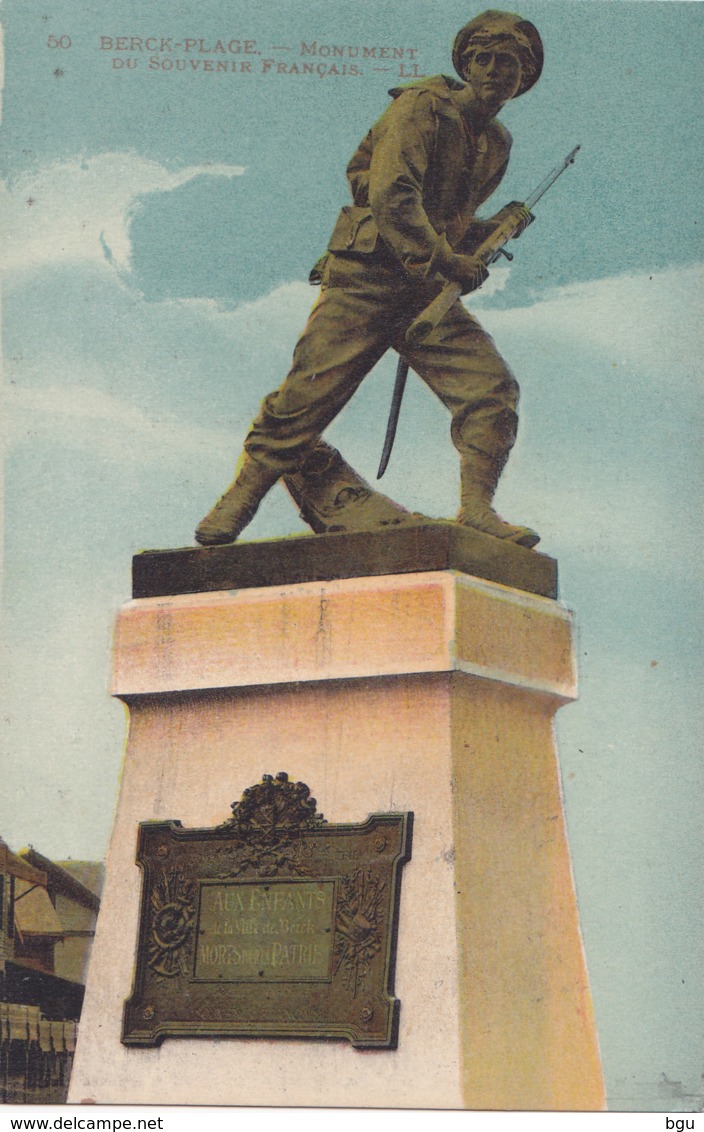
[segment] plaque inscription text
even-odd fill
[[[332,976],[332,945],[333,941],[335,882],[272,881],[265,883],[201,884],[195,971],[195,979],[288,981],[329,980]]]

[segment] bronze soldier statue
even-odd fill
[[[391,91],[392,102],[356,150],[347,170],[354,204],[343,208],[324,255],[313,270],[310,280],[321,283],[321,293],[295,350],[291,370],[280,388],[266,397],[248,435],[236,479],[197,528],[195,538],[202,546],[233,542],[252,519],[261,500],[282,476],[303,517],[317,531],[365,529],[417,519],[369,486],[321,436],[386,350],[395,348],[451,412],[451,437],[461,459],[461,503],[457,522],[529,548],[540,540],[535,531],[503,521],[491,507],[496,486],[516,437],[518,384],[491,339],[458,299],[421,345],[410,346],[404,337],[406,329],[449,280],[459,284],[463,293],[473,290],[488,276],[484,262],[474,253],[488,232],[510,213],[518,235],[533,218],[525,206],[514,202],[489,220],[478,220],[475,212],[498,186],[508,165],[511,137],[496,117],[505,103],[529,90],[541,75],[543,46],[534,25],[512,13],[490,10],[470,21],[456,36],[452,58],[461,82],[440,74]]]

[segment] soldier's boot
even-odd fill
[[[196,528],[195,538],[198,543],[204,546],[227,544],[235,541],[241,532],[251,521],[264,497],[279,478],[279,474],[270,470],[245,454],[241,467],[232,484]]]
[[[317,533],[350,532],[388,527],[422,521],[423,517],[410,512],[387,497],[377,492],[347,463],[336,449],[322,441],[311,452],[298,472],[284,476],[284,483],[300,511],[301,518]]]
[[[461,504],[457,519],[459,523],[503,540],[512,542],[527,548],[532,548],[540,541],[540,537],[533,529],[508,523],[498,515],[491,505],[505,459],[494,459],[478,451],[463,454],[461,468]]]

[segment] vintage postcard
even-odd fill
[[[695,1113],[703,1102],[701,838],[701,304],[702,298],[701,3],[658,0],[526,0],[516,17],[457,2],[284,0],[276,5],[181,1],[3,0],[4,82],[2,111],[4,459],[3,645],[5,658],[0,816],[0,1030],[3,1040],[0,1091],[7,1102],[65,1099],[100,890],[120,786],[126,729],[125,705],[109,694],[114,618],[132,596],[131,559],[141,552],[359,530],[403,529],[407,512],[464,522],[467,529],[558,562],[560,605],[574,611],[580,697],[556,712],[556,738],[567,835],[608,1109]],[[377,483],[403,333],[443,283],[456,288],[428,343],[413,349],[388,468]],[[509,255],[478,261],[475,243],[461,244],[471,221],[508,218]],[[342,880],[284,884],[282,900],[306,899],[327,916]],[[291,958],[327,979],[327,953],[298,940]],[[235,775],[219,787],[224,811],[258,780]],[[284,392],[277,395],[323,280],[323,292]],[[359,616],[357,650],[376,657],[376,631]],[[261,773],[298,772],[269,749],[258,756]],[[313,749],[326,727],[313,699],[307,707]],[[310,486],[322,465],[334,470],[334,493]],[[363,823],[370,807],[357,805],[330,820]],[[206,772],[188,781],[194,804],[209,790]],[[236,500],[211,511],[240,468]],[[222,884],[206,892],[213,909],[228,896]],[[165,815],[145,797],[143,820]],[[405,962],[402,918],[398,940],[399,974]],[[205,983],[209,951],[193,968]],[[462,384],[464,366],[474,374],[471,397]],[[417,856],[405,867],[411,894]]]

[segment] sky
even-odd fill
[[[82,0],[57,0],[50,13],[38,0],[4,0],[5,86],[0,144],[4,222],[3,334],[5,422],[4,687],[0,834],[15,851],[27,843],[54,858],[100,858],[109,836],[124,741],[125,710],[107,696],[112,620],[129,593],[131,556],[143,548],[191,546],[193,528],[231,478],[239,448],[262,397],[281,382],[315,294],[305,281],[348,194],[343,170],[355,147],[388,101],[387,90],[418,73],[451,73],[450,48],[455,31],[480,9],[447,0],[429,10],[421,1],[280,0],[276,8],[203,0],[197,11],[180,0],[115,0],[109,8]],[[702,131],[701,3],[649,0],[529,0],[520,10],[540,28],[547,56],[542,81],[501,115],[515,138],[510,169],[490,206],[525,197],[577,143],[579,158],[537,207],[537,220],[469,305],[496,340],[522,387],[520,436],[496,500],[501,514],[539,529],[542,549],[559,560],[561,599],[577,612],[581,699],[558,713],[558,735],[568,829],[610,1105],[622,1109],[692,1111],[701,1106],[703,1060],[700,1010],[702,978],[701,686],[701,316],[704,268],[698,139]],[[458,476],[445,411],[420,382],[411,380],[383,490],[412,509],[449,517],[457,508]],[[361,473],[373,479],[382,443],[396,359],[385,357],[327,434]],[[305,531],[282,487],[266,499],[246,537],[275,537]],[[363,73],[334,74],[327,46],[403,47],[403,60],[341,61]],[[117,50],[118,36],[155,40],[156,51]],[[241,43],[240,54],[214,52],[217,41]],[[236,70],[206,70],[205,63],[224,57]],[[298,75],[294,68],[311,59],[321,73]]]

